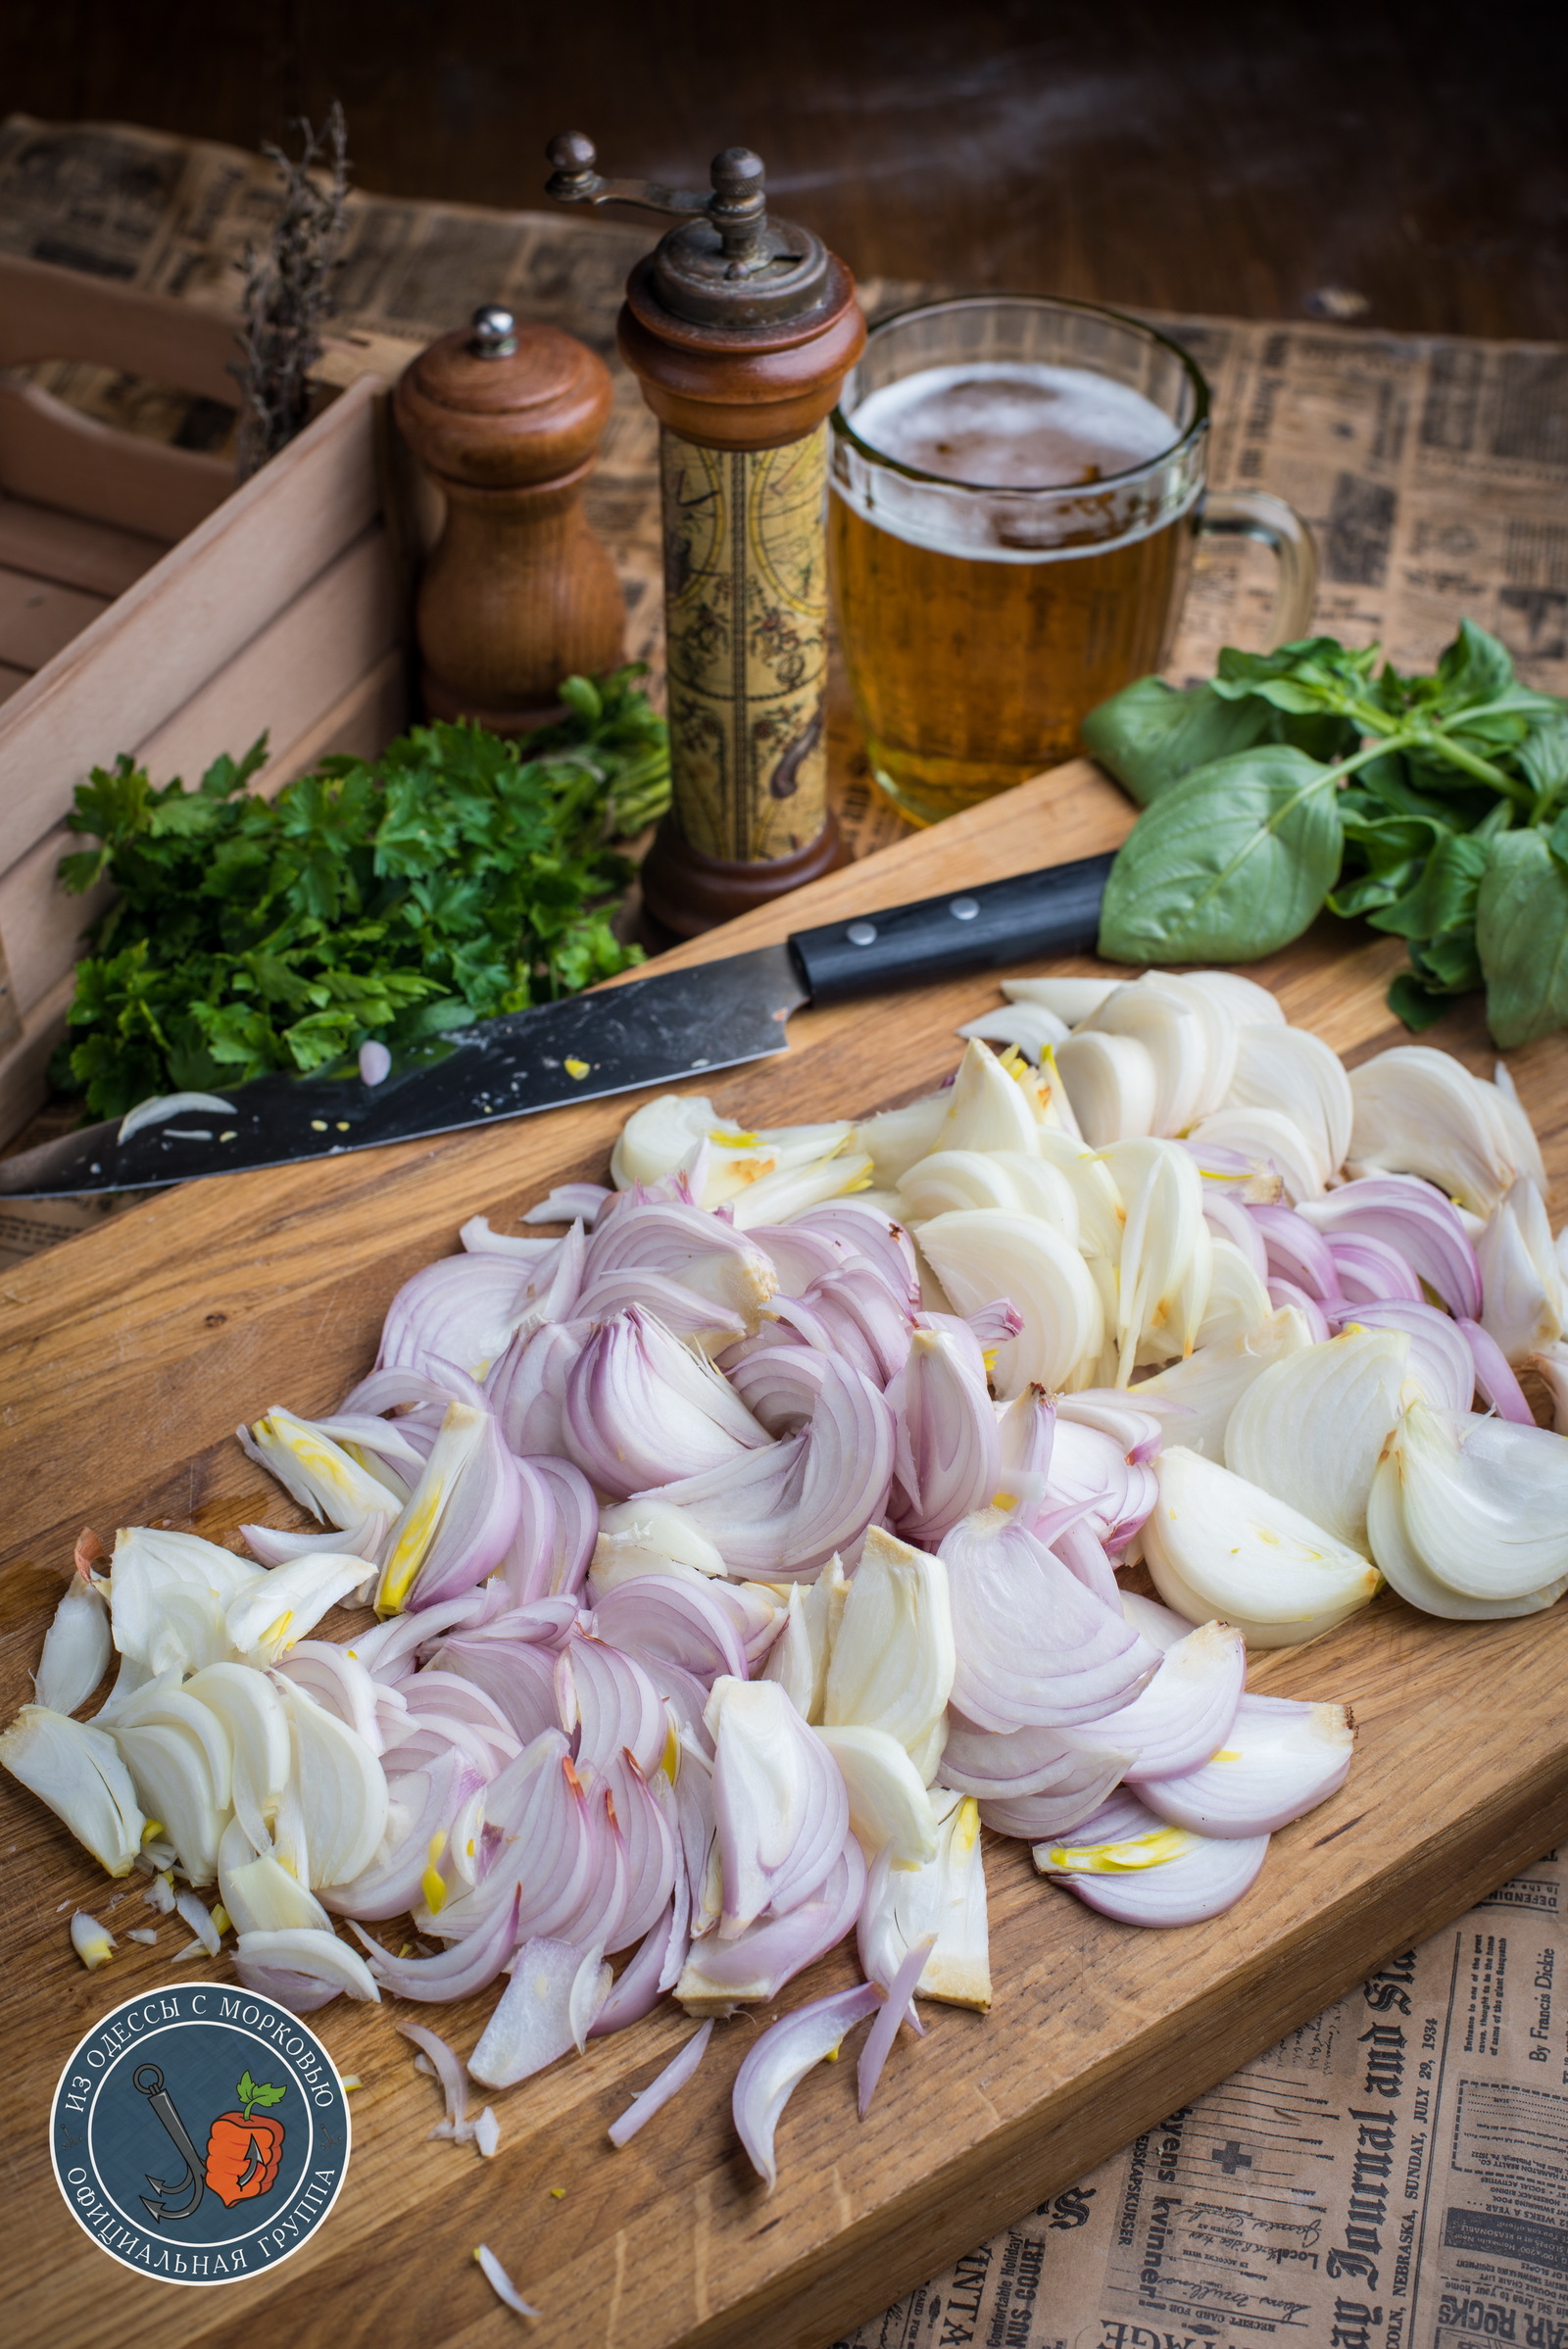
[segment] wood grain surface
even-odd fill
[[[996,2006],[988,2019],[932,2007],[928,2038],[894,2050],[869,2121],[858,2125],[850,2063],[808,2077],[782,2123],[780,2186],[765,2200],[733,2136],[727,2096],[757,2020],[722,2024],[696,2081],[621,2154],[604,2131],[693,2028],[665,2011],[496,2099],[503,2143],[493,2163],[425,2136],[441,2108],[383,2008],[326,2008],[317,2024],[342,2069],[361,2075],[349,2181],[329,2225],[284,2269],[242,2289],[186,2294],[108,2269],[74,2227],[49,2173],[45,2119],[58,2069],[82,2030],[125,1996],[165,1979],[179,1933],[86,1977],[69,1948],[67,1911],[78,1901],[120,1929],[148,1918],[134,1889],[117,1895],[61,1828],[8,1781],[0,1788],[6,1895],[0,1927],[0,2139],[8,2154],[9,2338],[29,2349],[183,2342],[212,2345],[266,2331],[296,2349],[372,2340],[388,2349],[490,2349],[518,2337],[468,2257],[483,2238],[544,2314],[533,2336],[578,2349],[795,2345],[816,2349],[1258,2052],[1390,1955],[1439,1927],[1568,1831],[1568,1732],[1556,1694],[1568,1666],[1568,1611],[1486,1626],[1438,1623],[1387,1594],[1338,1634],[1254,1663],[1253,1686],[1350,1702],[1361,1728],[1357,1760],[1344,1791],[1275,1839],[1258,1885],[1228,1917],[1167,1934],[1119,1928],[1035,1878],[1024,1846],[987,1838]],[[320,1411],[368,1365],[393,1289],[480,1210],[504,1227],[556,1180],[601,1175],[624,1100],[323,1164],[226,1179],[163,1195],[5,1277],[0,1293],[0,1713],[21,1703],[77,1530],[163,1518],[220,1540],[247,1516],[286,1517],[229,1433],[273,1400]],[[687,962],[828,918],[1089,853],[1122,837],[1130,810],[1081,762],[895,848],[672,957]],[[715,1084],[721,1109],[756,1124],[892,1103],[929,1087],[954,1061],[953,1026],[998,1000],[989,981],[969,980],[794,1020],[789,1053]],[[1398,1039],[1381,996],[1400,944],[1331,925],[1261,968],[1288,1009],[1354,1060]],[[1568,1043],[1557,1037],[1513,1056],[1515,1075],[1543,1138],[1559,1220],[1568,1191]],[[423,2015],[468,2052],[495,1993]],[[842,1948],[786,1990],[785,2008],[849,1982],[854,1961]],[[1459,1013],[1434,1033],[1472,1066],[1491,1065],[1479,1020]]]
[[[1231,317],[1301,318],[1327,287],[1360,295],[1365,323],[1400,330],[1558,339],[1567,299],[1568,11],[1497,0],[1482,14],[1453,0],[793,0],[727,12],[677,0],[602,0],[593,8],[499,8],[487,0],[262,0],[216,11],[204,0],[10,0],[0,15],[0,85],[5,105],[52,122],[130,122],[257,149],[304,113],[318,122],[334,95],[345,104],[356,182],[374,193],[517,209],[538,205],[545,140],[571,125],[596,138],[605,170],[701,185],[710,154],[737,141],[761,152],[780,210],[825,236],[860,276],[887,275]],[[448,324],[477,299],[465,269]]]

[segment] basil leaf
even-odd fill
[[[1389,1007],[1410,1030],[1419,1033],[1431,1026],[1450,1005],[1452,998],[1448,990],[1429,988],[1411,971],[1400,971],[1390,984],[1386,997]]]
[[[1490,841],[1473,834],[1449,834],[1436,844],[1414,887],[1370,917],[1373,927],[1412,939],[1428,940],[1451,928],[1474,925],[1479,885],[1489,865]]]
[[[1270,717],[1266,708],[1229,703],[1205,685],[1178,691],[1154,676],[1140,678],[1090,712],[1081,725],[1084,745],[1141,806],[1147,806],[1164,789],[1198,767],[1261,740],[1269,731]]]
[[[1480,884],[1477,911],[1477,943],[1487,986],[1487,1017],[1494,1041],[1503,1049],[1534,1040],[1568,1023],[1568,869],[1539,829],[1529,828],[1502,834],[1492,842],[1487,871]]]
[[[1568,711],[1560,709],[1537,721],[1516,753],[1516,763],[1539,798],[1555,799],[1568,784]]]
[[[1331,771],[1293,747],[1269,745],[1215,760],[1167,788],[1140,819],[1111,869],[1102,912],[1099,952],[1109,958],[1139,963],[1250,960],[1267,954],[1299,935],[1319,910],[1339,869],[1344,840]]]
[[[1437,691],[1433,701],[1446,710],[1459,710],[1466,707],[1493,703],[1516,685],[1513,662],[1502,643],[1465,618],[1454,641],[1440,656],[1437,672]]]

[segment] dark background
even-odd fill
[[[735,140],[760,148],[782,210],[825,233],[858,271],[1049,291],[1158,308],[1286,318],[1319,314],[1325,287],[1364,297],[1360,322],[1399,329],[1560,339],[1568,328],[1568,11],[1556,0],[1461,8],[1440,0],[1325,0],[1316,6],[1227,0],[756,0],[727,9],[687,0],[5,0],[0,10],[0,107],[53,119],[122,120],[254,147],[339,95],[347,110],[357,183],[373,192],[525,208],[540,203],[544,139],[570,124],[597,138],[605,170],[702,181],[710,152]]]

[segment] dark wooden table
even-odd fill
[[[1568,312],[1568,11],[1510,0],[1480,10],[1448,0],[762,0],[728,12],[683,0],[598,0],[591,9],[451,0],[9,0],[0,14],[0,102],[51,120],[124,120],[254,147],[339,95],[347,110],[359,184],[375,191],[518,208],[539,202],[544,139],[569,123],[591,131],[610,169],[689,180],[719,145],[745,140],[762,151],[783,209],[829,236],[858,272],[1054,291],[1136,306],[1257,317],[1335,315],[1334,293],[1361,296],[1364,322],[1398,330],[1559,339]]]

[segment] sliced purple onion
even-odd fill
[[[743,1680],[749,1676],[746,1648],[725,1593],[667,1576],[633,1577],[607,1591],[594,1610],[599,1637],[641,1661],[651,1653],[671,1661],[710,1684],[723,1674]]]
[[[787,1228],[842,1244],[852,1260],[859,1258],[870,1264],[896,1300],[912,1312],[920,1309],[920,1284],[912,1243],[904,1228],[881,1211],[849,1199],[840,1199],[793,1218]]]
[[[1242,1210],[1263,1242],[1266,1264],[1265,1277],[1289,1283],[1322,1304],[1336,1299],[1340,1294],[1340,1276],[1335,1256],[1321,1231],[1295,1207],[1265,1204],[1251,1206]]]
[[[937,1936],[932,1933],[911,1944],[886,1990],[883,2004],[876,2012],[858,2063],[858,2111],[861,2121],[866,2117],[888,2054],[902,2023],[913,2020],[913,1998],[923,1969]]]
[[[821,1384],[807,1430],[760,1451],[747,1452],[717,1471],[664,1486],[657,1496],[687,1509],[698,1529],[719,1545],[730,1573],[769,1580],[811,1578],[835,1551],[850,1555],[885,1507],[893,1471],[894,1430],[889,1405],[867,1379],[831,1356],[822,1356]]]
[[[1475,1386],[1498,1417],[1533,1427],[1535,1416],[1514,1372],[1498,1345],[1477,1321],[1461,1318],[1456,1325],[1471,1351],[1475,1372]]]
[[[996,1833],[1032,1843],[1043,1837],[1055,1837],[1072,1833],[1101,1809],[1119,1785],[1126,1756],[1108,1753],[1091,1757],[1077,1756],[1073,1776],[1054,1790],[981,1800],[979,1806],[981,1821]]]
[[[850,2029],[879,2009],[882,1993],[866,1984],[798,2008],[760,2035],[743,2062],[734,2084],[732,2106],[736,2129],[748,2155],[769,2193],[778,2180],[774,2147],[777,2125],[789,2098],[809,2070],[836,2051]]]
[[[1123,1451],[1129,1465],[1140,1465],[1157,1456],[1163,1442],[1163,1425],[1159,1418],[1138,1406],[1136,1395],[1120,1390],[1087,1389],[1056,1398],[1057,1419],[1088,1426],[1113,1440]]]
[[[1271,1834],[1318,1805],[1345,1783],[1351,1760],[1353,1736],[1345,1707],[1244,1693],[1223,1749],[1187,1774],[1144,1782],[1137,1790],[1148,1807],[1169,1823],[1210,1837],[1234,1839]]]
[[[1020,1522],[990,1509],[954,1527],[937,1553],[947,1566],[957,1662],[951,1702],[970,1723],[995,1733],[1092,1722],[1127,1704],[1160,1668],[1159,1657],[1114,1609],[1091,1593]]]
[[[633,2101],[624,2114],[610,2126],[608,2132],[611,2142],[619,2150],[686,2084],[698,2069],[711,2036],[713,2023],[710,2019],[702,2025],[678,2054]]]
[[[609,2036],[653,2013],[667,1986],[664,1974],[673,1927],[674,1903],[672,1899],[646,1934],[623,1969],[591,2027],[589,2037]]]
[[[526,1304],[534,1268],[506,1255],[465,1253],[439,1260],[416,1273],[396,1295],[385,1317],[376,1368],[426,1371],[433,1357],[479,1375],[504,1350]]]
[[[382,1985],[398,1996],[428,2004],[468,1996],[496,1979],[514,1947],[519,1904],[515,1895],[510,1904],[499,1906],[484,1928],[428,1959],[395,1959],[355,1921],[352,1928],[368,1953],[370,1969]]]
[[[852,1835],[817,1893],[780,1917],[765,1917],[729,1941],[713,1933],[694,1941],[674,1992],[688,2011],[728,2015],[742,2005],[771,2002],[786,1983],[842,1941],[856,1924],[866,1890],[866,1868],[858,1845]]]
[[[941,1783],[957,1791],[973,1795],[984,1804],[1037,1794],[1075,1794],[1095,1778],[1092,1759],[1081,1737],[1070,1747],[1060,1732],[1048,1728],[1028,1728],[1005,1734],[984,1731],[950,1706],[948,1738],[940,1767]],[[1115,1765],[1111,1784],[1118,1784],[1130,1755],[1113,1749],[1108,1741],[1099,1763]]]
[[[1353,1322],[1368,1329],[1392,1329],[1405,1332],[1411,1340],[1408,1373],[1419,1382],[1434,1406],[1458,1412],[1470,1409],[1475,1385],[1475,1362],[1461,1331],[1446,1314],[1423,1301],[1396,1300],[1384,1302],[1338,1306],[1330,1317],[1337,1329]]]
[[[1081,1519],[1057,1533],[1049,1544],[1053,1552],[1083,1586],[1107,1607],[1119,1608],[1122,1593],[1116,1580],[1115,1569],[1104,1545]]]
[[[1405,1257],[1391,1244],[1369,1234],[1348,1232],[1332,1234],[1329,1243],[1344,1298],[1351,1304],[1396,1300],[1423,1301],[1419,1279]]]
[[[1332,1240],[1350,1235],[1385,1242],[1437,1294],[1455,1316],[1478,1319],[1482,1309],[1482,1284],[1476,1252],[1455,1205],[1432,1185],[1412,1176],[1386,1174],[1358,1178],[1307,1204],[1299,1211]]]
[[[895,1475],[889,1506],[890,1523],[900,1537],[919,1548],[934,1548],[960,1520],[988,1506],[1001,1482],[1001,1444],[978,1343],[966,1331],[967,1346],[954,1331],[921,1328],[912,1334],[906,1364],[890,1386],[887,1396],[896,1427]]]
[[[488,1626],[470,1635],[446,1640],[437,1649],[432,1661],[446,1670],[462,1675],[493,1698],[515,1737],[526,1746],[545,1730],[559,1726],[554,1654],[539,1644],[495,1636]]]
[[[629,1750],[622,1754],[607,1788],[612,1829],[620,1838],[626,1876],[620,1909],[613,1925],[605,1931],[604,1947],[617,1952],[650,1934],[671,1902],[678,1859],[678,1827],[671,1786],[662,1770],[646,1776]]]
[[[453,1401],[418,1486],[391,1535],[376,1599],[378,1611],[418,1610],[440,1603],[485,1580],[506,1555],[515,1535],[524,1498],[519,1472],[492,1411]]]
[[[725,1217],[678,1201],[634,1195],[622,1196],[612,1212],[602,1214],[586,1249],[585,1286],[610,1273],[629,1269],[652,1272],[673,1280],[697,1296],[733,1309],[749,1328],[755,1327],[757,1313],[775,1289],[776,1277],[770,1259]]]
[[[1242,1633],[1231,1626],[1216,1621],[1201,1626],[1166,1649],[1153,1676],[1129,1705],[1089,1726],[1083,1737],[1095,1749],[1113,1744],[1133,1754],[1122,1776],[1131,1786],[1146,1778],[1166,1778],[1195,1768],[1223,1745],[1236,1717],[1246,1679],[1246,1648]]]
[[[723,1378],[640,1306],[632,1305],[592,1333],[566,1374],[563,1423],[564,1448],[599,1493],[617,1499],[707,1473],[766,1443],[766,1433]]]
[[[838,1270],[851,1260],[853,1250],[844,1241],[813,1231],[804,1223],[784,1226],[753,1227],[747,1235],[752,1243],[765,1251],[775,1268],[780,1296],[799,1298],[820,1276]]]
[[[1214,1235],[1225,1239],[1235,1246],[1261,1282],[1267,1282],[1268,1266],[1262,1234],[1251,1213],[1241,1200],[1224,1193],[1204,1192],[1203,1202],[1204,1219]]]
[[[1256,1880],[1268,1848],[1268,1835],[1218,1840],[1168,1828],[1154,1813],[1119,1794],[1106,1812],[1084,1823],[1071,1843],[1036,1845],[1034,1856],[1040,1871],[1072,1890],[1089,1906],[1120,1922],[1154,1928],[1170,1928],[1206,1921],[1234,1905]],[[1123,1847],[1127,1863],[1109,1865],[1086,1857]],[[1177,1849],[1148,1865],[1135,1865],[1141,1843],[1155,1855],[1167,1851],[1174,1839]]]
[[[697,1294],[671,1278],[634,1266],[604,1272],[582,1290],[575,1305],[575,1317],[597,1323],[612,1321],[634,1305],[649,1310],[675,1339],[698,1344],[710,1352],[744,1337],[748,1322],[730,1306]]]
[[[515,1455],[539,1460],[559,1456],[564,1450],[564,1400],[567,1374],[591,1336],[590,1323],[572,1321],[542,1326],[514,1340],[491,1367],[485,1382],[487,1399],[497,1415],[507,1446]]]
[[[642,1772],[657,1769],[664,1748],[668,1729],[659,1695],[641,1665],[603,1639],[578,1629],[569,1639],[557,1673],[569,1672],[574,1719],[564,1726],[578,1728],[578,1759],[607,1774],[624,1751],[630,1751]]]

